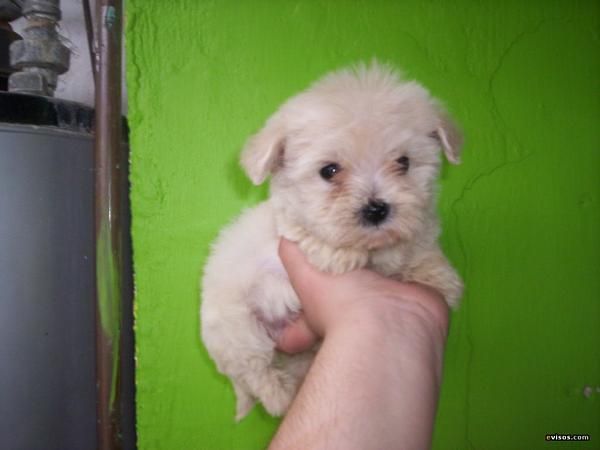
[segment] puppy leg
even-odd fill
[[[403,281],[413,281],[431,286],[441,293],[450,307],[457,307],[463,291],[463,285],[462,281],[456,272],[439,249],[433,249],[420,255],[414,263],[410,265],[409,269],[406,274],[402,277]]]
[[[276,416],[281,416],[287,411],[298,389],[299,382],[292,374],[281,368],[273,366],[273,358],[268,360],[262,356],[253,358],[247,362],[248,371],[243,378],[244,383],[248,385],[249,389],[262,404],[269,414]]]
[[[314,347],[306,351],[292,355],[277,351],[275,352],[274,365],[281,368],[295,379],[298,385],[302,383],[311,366],[320,344],[316,344]]]
[[[236,413],[235,420],[238,422],[249,413],[249,412],[256,403],[255,399],[250,395],[248,393],[248,387],[242,387],[240,383],[235,381],[232,381],[236,398]]]
[[[229,377],[232,382],[235,391],[237,403],[236,408],[236,422],[245,417],[257,401],[261,402],[271,415],[282,415],[286,411],[295,395],[300,381],[293,372],[289,371],[287,365],[276,364],[276,354],[274,342],[269,338],[265,329],[256,320],[251,333],[247,333],[243,342],[225,338],[221,342],[225,344],[218,352],[214,352],[214,357],[219,371]]]
[[[255,354],[247,360],[248,370],[244,377],[245,382],[254,396],[263,403],[266,410],[272,415],[279,416],[286,412],[297,391],[298,386],[302,379],[297,373],[306,374],[305,365],[301,356],[296,357],[292,356],[282,359],[281,354],[275,350],[275,341],[285,327],[299,312],[300,304],[285,274],[281,271],[267,271],[257,277],[260,281],[248,291],[247,301],[258,325],[271,343],[271,351],[267,353]]]
[[[273,416],[280,416],[287,412],[314,359],[316,348],[298,354],[290,355],[274,350],[271,357],[268,361],[261,356],[253,358],[248,364],[250,372],[244,379],[251,391],[261,402],[266,410]]]

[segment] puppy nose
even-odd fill
[[[377,225],[384,221],[388,215],[389,211],[389,204],[381,200],[377,199],[371,199],[361,210],[361,214],[364,221],[367,225]]]

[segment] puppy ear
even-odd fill
[[[259,185],[281,164],[285,143],[285,135],[283,123],[280,112],[269,119],[265,125],[257,134],[250,138],[242,152],[240,161],[243,168],[250,179],[255,185]]]
[[[440,112],[439,117],[439,123],[437,128],[433,131],[432,135],[439,140],[448,161],[454,164],[460,164],[460,154],[462,149],[463,141],[462,135],[461,133],[449,117],[445,112]]]

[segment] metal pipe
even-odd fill
[[[122,448],[120,406],[120,358],[121,334],[122,282],[121,278],[123,261],[122,248],[123,232],[121,225],[122,152],[121,141],[121,70],[122,0],[99,0],[98,5],[97,47],[98,66],[96,82],[96,116],[94,153],[95,161],[95,221],[96,243],[96,366],[97,388],[97,433],[99,450],[113,450]]]
[[[57,25],[61,15],[59,0],[25,0],[22,12],[27,21],[27,25],[23,32],[23,40],[14,41],[10,47],[11,66],[19,71],[10,76],[8,85],[11,92],[31,94],[36,95],[53,96],[57,85],[58,75],[65,73],[68,69],[70,64],[70,50],[61,42],[61,38],[57,31]]]
[[[82,4],[83,8],[83,12],[86,31],[87,41],[92,74],[94,82],[96,82],[96,74],[97,70],[96,65],[96,56],[94,48],[95,39],[94,35],[94,31],[93,22],[89,0],[83,0]]]

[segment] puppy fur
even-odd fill
[[[293,356],[282,354],[275,349],[275,340],[286,324],[298,314],[300,305],[277,254],[279,236],[297,242],[312,264],[324,271],[339,273],[365,267],[396,279],[424,283],[441,291],[450,306],[456,306],[462,292],[461,280],[441,252],[437,242],[439,230],[435,209],[436,181],[440,166],[442,149],[450,163],[459,163],[461,136],[436,100],[419,83],[404,80],[390,67],[373,63],[331,73],[306,90],[287,101],[248,142],[242,153],[241,164],[254,184],[258,185],[271,175],[271,194],[268,200],[247,211],[219,234],[205,267],[202,283],[201,332],[203,341],[219,371],[231,379],[237,398],[236,420],[243,418],[258,400],[272,416],[286,412],[314,357],[315,349]],[[376,224],[364,222],[364,207],[374,200],[387,204],[386,217]],[[336,163],[336,171],[329,180],[321,176],[321,168]]]

